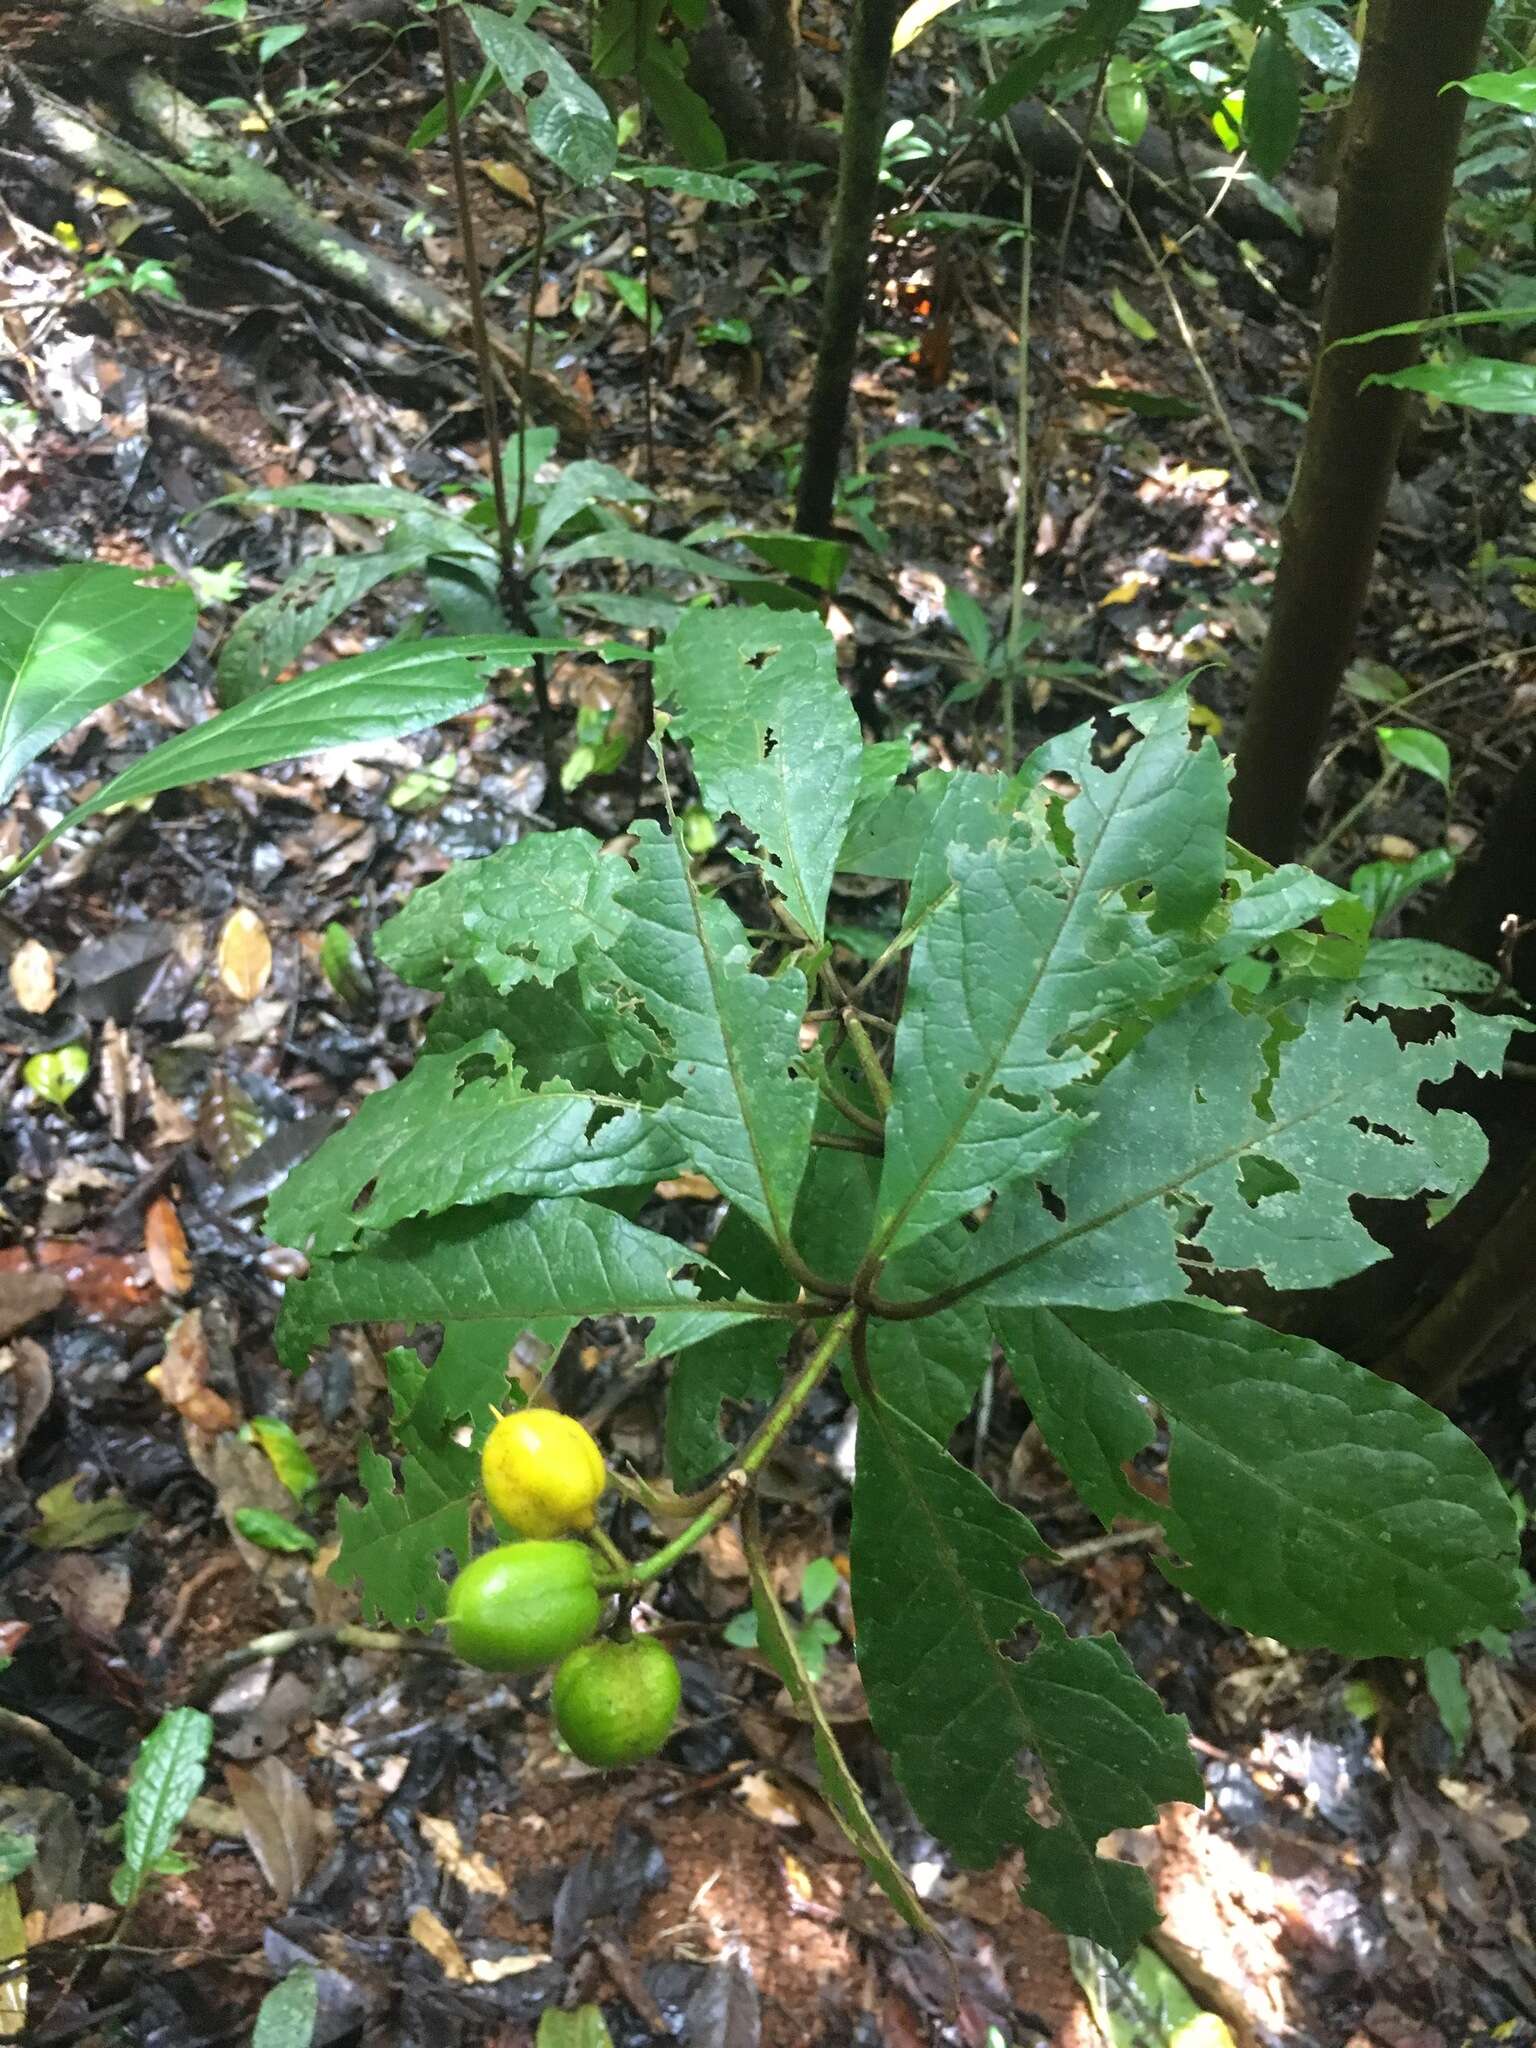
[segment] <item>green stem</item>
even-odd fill
[[[891,1107],[892,1091],[882,1063],[864,1026],[855,1010],[851,1006],[843,1011],[843,1023],[877,1107],[878,1116],[882,1124]]]
[[[806,1363],[791,1380],[709,1505],[672,1541],[650,1557],[629,1567],[622,1575],[599,1575],[598,1586],[605,1593],[638,1587],[660,1578],[735,1511],[745,1484],[763,1467],[829,1369],[849,1332],[861,1318],[851,1304],[837,1315]]]

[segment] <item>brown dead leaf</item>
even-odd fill
[[[499,1897],[506,1895],[507,1886],[499,1871],[482,1856],[465,1848],[455,1823],[451,1819],[422,1815],[417,1818],[420,1831],[445,1871],[470,1892]]]
[[[19,1266],[15,1269],[0,1270],[0,1341],[7,1339],[56,1308],[68,1293],[67,1284],[61,1275]]]
[[[412,1913],[408,1925],[410,1935],[439,1965],[448,1979],[455,1982],[471,1982],[471,1971],[453,1935],[430,1908],[421,1905]]]
[[[749,1814],[760,1822],[779,1829],[793,1829],[803,1825],[803,1814],[793,1795],[785,1793],[767,1773],[755,1772],[744,1776],[737,1782],[736,1793]]]
[[[45,1578],[46,1590],[70,1625],[82,1636],[99,1643],[110,1643],[124,1620],[131,1593],[131,1579],[127,1565],[118,1560],[105,1560],[77,1551],[60,1553],[50,1561]]]
[[[193,1269],[186,1237],[174,1204],[169,1198],[161,1196],[150,1204],[145,1216],[145,1247],[153,1277],[163,1292],[169,1295],[181,1295],[192,1285]]]
[[[286,1907],[309,1876],[316,1859],[318,1828],[315,1811],[299,1779],[274,1755],[248,1771],[233,1763],[225,1766],[226,1781],[253,1854],[281,1907]]]
[[[256,912],[244,905],[233,910],[225,923],[218,942],[217,963],[220,980],[231,995],[243,1002],[253,1001],[266,987],[272,968],[272,948],[265,926]]]
[[[54,959],[46,946],[33,938],[22,944],[9,962],[9,977],[12,991],[19,1006],[30,1015],[43,1015],[53,1006],[57,992]]]
[[[144,1376],[189,1425],[212,1435],[237,1428],[240,1418],[229,1402],[207,1384],[209,1357],[201,1310],[193,1309],[172,1327],[162,1361]]]
[[[70,1903],[28,1913],[24,1925],[28,1947],[35,1947],[68,1940],[118,1918],[115,1909],[92,1903]]]

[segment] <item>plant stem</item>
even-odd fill
[[[866,1029],[855,1010],[850,1006],[843,1011],[842,1021],[876,1105],[879,1118],[882,1122],[889,1112],[892,1098],[890,1082]]]
[[[1003,687],[1003,773],[1012,774],[1016,764],[1016,699],[1023,624],[1023,589],[1027,564],[1031,470],[1031,405],[1029,371],[1033,230],[1033,168],[1021,161],[1021,216],[1022,244],[1018,323],[1016,433],[1016,480],[1011,591],[1006,646],[1009,661]]]
[[[715,1497],[678,1537],[648,1558],[631,1566],[621,1575],[598,1575],[600,1591],[613,1592],[644,1585],[661,1577],[735,1511],[745,1487],[765,1464],[831,1366],[850,1330],[863,1319],[851,1304],[838,1313],[806,1363],[790,1381],[740,1459],[723,1480]]]

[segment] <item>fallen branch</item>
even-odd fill
[[[228,1679],[254,1664],[305,1648],[323,1645],[353,1651],[397,1655],[417,1654],[445,1658],[452,1654],[445,1644],[426,1636],[386,1633],[348,1624],[321,1624],[273,1632],[229,1651],[203,1668],[194,1678],[187,1692],[188,1703],[198,1706],[216,1695]]]
[[[6,66],[17,93],[17,110],[35,145],[69,168],[222,232],[242,222],[259,228],[305,265],[412,336],[470,350],[470,315],[461,301],[393,261],[306,206],[280,177],[245,155],[197,105],[146,68],[135,69],[126,82],[127,99],[136,118],[165,148],[164,156],[140,149],[107,132],[65,103]],[[564,381],[547,370],[526,370],[514,341],[492,329],[490,339],[509,392],[525,397],[530,411],[551,422],[574,441],[585,442],[591,428],[586,409]]]

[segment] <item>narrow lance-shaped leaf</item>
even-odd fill
[[[351,1254],[318,1262],[306,1277],[289,1284],[277,1330],[278,1352],[291,1367],[302,1370],[313,1347],[335,1326],[348,1322],[503,1323],[517,1320],[530,1329],[603,1314],[656,1318],[649,1346],[657,1354],[681,1348],[739,1320],[767,1312],[763,1304],[745,1301],[704,1301],[692,1281],[678,1277],[685,1267],[708,1275],[715,1270],[700,1255],[579,1197],[553,1200],[509,1201],[401,1225]]]
[[[807,999],[804,977],[792,968],[771,979],[753,974],[747,936],[728,905],[701,892],[679,835],[664,836],[654,821],[640,821],[631,855],[634,871],[616,892],[615,902],[627,916],[610,958],[619,975],[644,998],[647,1009],[667,1038],[678,1095],[662,1113],[696,1166],[780,1245],[787,1243],[795,1198],[808,1158],[817,1091],[801,1057],[799,1034]]]
[[[166,574],[113,565],[84,563],[0,578],[0,802],[11,795],[24,769],[56,739],[94,710],[162,674],[188,649],[196,626],[197,602],[188,585]]]
[[[1050,1446],[1106,1528],[1121,1513],[1161,1521],[1176,1561],[1162,1564],[1166,1575],[1222,1619],[1298,1648],[1326,1647],[1349,1656],[1411,1656],[1513,1623],[1518,1613],[1515,1520],[1509,1501],[1482,1453],[1447,1418],[1406,1391],[1306,1340],[1279,1335],[1236,1314],[1186,1300],[1113,1315],[1084,1309],[993,1311],[993,1320],[1015,1375]],[[1158,1413],[1169,1428],[1169,1505],[1152,1502],[1126,1478],[1132,1460],[1156,1440]]]
[[[476,706],[486,695],[482,664],[492,670],[523,665],[535,652],[564,649],[569,643],[492,635],[394,646],[312,671],[270,693],[264,692],[159,745],[65,816],[8,872],[13,879],[62,833],[107,809],[187,785],[339,745],[351,745],[417,731]]]
[[[827,895],[860,780],[861,738],[857,714],[837,675],[834,643],[825,625],[815,615],[757,607],[687,612],[656,655],[656,699],[673,709],[670,733],[689,742],[704,802],[714,814],[734,813],[759,841],[759,865],[798,926],[815,940],[822,938]]]
[[[1125,1956],[1156,1916],[1143,1873],[1096,1854],[1097,1840],[1114,1829],[1149,1824],[1162,1801],[1204,1799],[1180,1720],[1168,1716],[1111,1639],[1071,1637],[1031,1592],[1021,1569],[1028,1558],[1050,1555],[1034,1528],[930,1438],[885,1403],[861,1403],[850,1561],[860,1660],[873,1723],[918,1814],[968,1867],[986,1867],[1015,1844],[1026,1852],[1026,1900],[1061,1925]],[[1038,1790],[1050,1799],[1050,1819],[1036,1817],[1036,1790],[1022,1762],[1041,1775]],[[1008,1653],[1013,1637],[1031,1630],[1035,1647],[1022,1659]]]
[[[267,1235],[315,1254],[341,1252],[362,1237],[408,1219],[510,1195],[553,1195],[654,1181],[682,1165],[679,1145],[656,1111],[587,1091],[551,1086],[536,1092],[527,1089],[512,1046],[497,1031],[488,1031],[447,1054],[425,1055],[399,1084],[365,1098],[349,1122],[289,1176],[268,1206]]]

